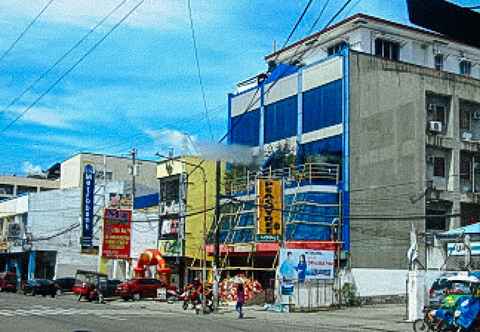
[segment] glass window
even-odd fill
[[[471,74],[471,69],[472,65],[470,61],[462,60],[459,64],[460,70],[460,74],[468,76],[472,75]]]
[[[37,192],[37,188],[36,187],[24,186],[18,186],[17,189],[17,195],[20,195],[26,193],[33,193]]]
[[[5,184],[0,184],[0,195],[13,195],[14,191],[14,187],[13,185]]]
[[[463,130],[470,130],[471,120],[471,113],[467,111],[463,110],[460,110],[460,129]]]
[[[441,157],[434,157],[434,173],[433,175],[437,177],[445,177],[445,158]]]
[[[426,212],[427,216],[426,220],[426,224],[425,226],[427,230],[445,230],[446,228],[446,216],[445,218],[446,211],[438,210],[433,210],[427,209]]]
[[[328,47],[327,52],[329,56],[340,54],[342,50],[348,46],[348,44],[344,41],[342,41],[330,47]]]
[[[444,66],[444,55],[442,54],[436,54],[434,57],[434,65],[436,70],[443,70]]]
[[[378,38],[375,41],[375,55],[378,56],[392,60],[397,61],[399,60],[400,48],[400,43],[387,40]]]
[[[460,163],[460,178],[466,180],[470,180],[471,174],[471,159],[467,158],[461,158]]]
[[[258,146],[259,142],[259,131],[260,111],[257,109],[252,111],[245,113],[239,115],[231,118],[230,127],[230,140],[232,144],[237,144],[249,146]]]
[[[304,133],[342,123],[342,90],[341,79],[327,84],[307,91],[303,93],[303,98],[302,102],[303,106],[303,118],[302,120]]]
[[[179,196],[180,180],[179,176],[175,176],[166,179],[162,179],[160,183],[160,198],[162,202],[173,202],[171,201],[179,202]]]
[[[273,142],[282,139],[295,136],[297,131],[297,97],[296,95],[276,102],[265,107],[265,120],[264,135],[265,143]]]

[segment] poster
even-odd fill
[[[181,241],[179,240],[160,240],[159,243],[159,250],[163,256],[167,257],[168,256],[181,256]]]
[[[278,236],[282,236],[283,220],[283,189],[282,180],[278,179],[259,179],[257,183],[257,195],[258,199],[257,206],[257,214],[258,218],[257,223],[257,232],[260,236],[259,239],[263,235]]]
[[[105,208],[104,219],[102,253],[102,257],[114,259],[127,259],[130,257],[131,241],[131,224],[132,210],[106,209]]]
[[[280,257],[278,271],[278,275],[282,281],[288,281],[292,282],[297,281],[301,283],[307,280],[332,279],[334,278],[334,251],[299,249],[280,249]]]

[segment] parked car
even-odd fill
[[[0,273],[0,292],[5,291],[16,292],[17,290],[17,281],[16,274],[12,272],[2,272],[4,273]]]
[[[30,294],[33,296],[38,295],[36,294],[45,296],[50,295],[52,298],[55,297],[57,289],[54,282],[52,280],[44,279],[33,279],[25,282],[23,286],[23,291],[24,295]]]
[[[127,301],[130,299],[135,300],[139,300],[142,298],[153,298],[157,297],[157,289],[166,287],[166,285],[160,281],[156,279],[144,278],[137,278],[121,283],[117,288],[117,293],[123,300]]]
[[[75,284],[76,280],[75,278],[71,277],[65,277],[63,278],[58,278],[54,281],[57,288],[57,295],[63,294],[64,293],[73,292],[73,288]]]

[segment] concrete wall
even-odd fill
[[[61,165],[61,189],[79,187],[82,185],[83,170],[86,164],[93,164],[97,172],[103,172],[104,168],[104,155],[88,154],[79,154],[65,161]],[[131,159],[112,156],[106,156],[106,172],[112,172],[112,177],[111,181],[130,181],[132,177],[129,173],[129,167],[132,163]],[[137,162],[139,168],[139,172],[136,178],[137,184],[157,188],[156,175],[156,162],[139,160]]]
[[[409,243],[409,232],[411,223],[415,223],[417,231],[421,232],[425,231],[425,218],[405,218],[405,216],[421,216],[425,214],[425,199],[419,196],[425,191],[426,159],[426,93],[430,93],[451,96],[452,100],[449,118],[449,129],[445,136],[432,143],[435,148],[451,149],[451,158],[449,170],[448,189],[440,199],[453,199],[454,206],[452,213],[459,213],[459,173],[459,150],[465,148],[459,138],[458,115],[458,99],[464,99],[474,101],[480,100],[480,81],[456,75],[402,63],[389,61],[364,54],[352,52],[350,59],[350,121],[351,221],[352,263],[354,267],[402,269],[407,267],[406,253]],[[450,228],[458,225],[458,218],[450,218]],[[412,203],[414,197],[420,198]]]

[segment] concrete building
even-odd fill
[[[57,180],[53,180],[30,177],[18,176],[12,176],[2,175],[0,178],[0,201],[1,201],[16,197],[29,193],[44,191],[48,190],[57,189],[60,187],[60,182]]]
[[[211,208],[215,206],[216,196],[215,161],[205,161],[195,156],[182,156],[177,158],[160,162],[157,169],[157,176],[160,188],[160,218],[159,249],[169,265],[173,269],[172,276],[172,282],[181,287],[186,281],[195,277],[200,277],[201,260],[203,259],[204,237],[211,228],[214,218],[214,212]],[[209,268],[211,267],[211,260],[208,256]],[[208,211],[205,211],[204,202]],[[204,226],[207,231],[204,235]]]
[[[286,246],[292,248],[300,242],[307,248],[320,248],[320,241],[341,241],[341,250],[336,253],[343,267],[351,267],[361,295],[403,294],[408,263],[406,255],[411,225],[422,235],[419,239],[422,264],[431,269],[441,268],[445,257],[439,255],[429,234],[480,221],[478,152],[480,145],[480,50],[437,33],[360,14],[354,16],[265,57],[269,70],[239,84],[235,93],[229,95],[229,143],[248,145],[254,150],[262,150],[269,157],[261,170],[249,170],[251,179],[243,174],[245,186],[251,186],[258,175],[282,177],[296,189],[285,189]],[[335,174],[335,168],[328,169],[331,164],[339,166],[338,178],[298,179],[291,175],[317,166],[320,174]],[[238,198],[253,202],[255,191],[232,190]],[[298,230],[298,221],[303,222],[306,235],[293,235],[287,231],[290,223]],[[254,235],[232,241],[238,246],[251,241]],[[298,220],[298,205],[311,212],[302,214],[306,220]],[[321,227],[320,221],[334,226],[336,217],[340,221],[338,228]],[[371,279],[380,280],[388,279],[388,283],[372,285]],[[284,156],[283,163],[271,164],[279,156]],[[254,225],[255,211],[251,211],[250,224]],[[323,220],[315,220],[314,214],[324,215]],[[227,234],[235,233],[235,227],[227,228]]]

